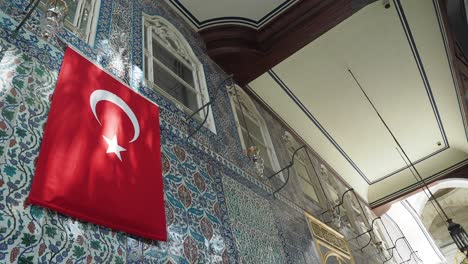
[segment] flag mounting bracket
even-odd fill
[[[186,122],[188,122],[194,118],[197,114],[203,110],[207,110],[205,111],[204,112],[204,116],[203,120],[187,137],[187,141],[199,131],[205,124],[207,122],[210,109],[210,107],[216,100],[220,90],[223,85],[228,84],[225,86],[233,86],[234,84],[233,75],[231,74],[221,81],[217,87],[215,91],[211,100],[204,104],[185,119]],[[229,83],[227,82],[230,81]]]
[[[296,157],[298,151],[307,147],[306,145],[302,145],[294,151],[293,155],[292,155],[290,163],[286,166],[270,176],[267,178],[270,180],[274,177],[280,173],[285,170],[287,170],[287,177],[284,183],[278,189],[273,192],[273,196],[287,185],[289,181],[290,177],[290,169],[293,165],[294,166],[295,157]]]

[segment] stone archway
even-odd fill
[[[407,199],[412,206],[436,244],[439,247],[449,263],[461,263],[457,259],[458,250],[447,230],[445,219],[441,217],[432,203],[432,200],[423,192],[421,192]],[[446,179],[434,184],[430,189],[433,194],[444,209],[448,216],[464,227],[468,227],[468,179]]]

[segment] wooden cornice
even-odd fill
[[[246,26],[236,25],[221,25],[203,29],[200,33],[205,42],[209,56],[222,67],[226,73],[233,74],[237,83],[242,86],[250,82],[326,32],[343,21],[364,6],[376,0],[301,0],[258,30]]]

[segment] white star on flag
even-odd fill
[[[113,153],[118,157],[121,162],[122,160],[120,152],[125,151],[127,150],[118,145],[117,138],[115,134],[114,137],[111,139],[108,138],[104,136],[103,137],[107,143],[108,144],[108,148],[106,152],[107,153]]]

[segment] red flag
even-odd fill
[[[66,51],[50,110],[31,191],[27,202],[33,204],[53,209],[64,214],[107,227],[143,237],[163,241],[167,239],[162,180],[160,144],[159,110],[157,106],[131,90],[68,47]]]

